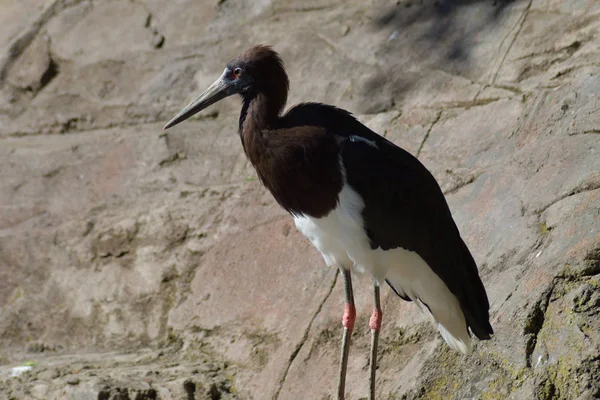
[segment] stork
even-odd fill
[[[382,317],[380,302],[380,285],[387,283],[400,298],[416,303],[419,308],[432,315],[442,337],[451,348],[465,354],[471,352],[471,334],[482,340],[490,339],[493,331],[489,321],[489,302],[474,259],[461,237],[440,187],[430,172],[411,154],[370,130],[345,110],[319,103],[302,103],[283,113],[289,89],[288,77],[280,57],[271,47],[260,45],[251,48],[229,63],[216,81],[165,125],[164,129],[170,128],[227,96],[241,95],[242,105],[238,130],[244,151],[256,170],[261,181],[279,204],[293,216],[296,226],[321,253],[327,265],[339,268],[344,283],[345,301],[342,344],[337,397],[344,400],[346,373],[350,343],[356,315],[351,276],[351,269],[369,272],[372,277],[374,305],[369,324],[371,331],[370,372],[370,399],[374,400],[378,340]]]

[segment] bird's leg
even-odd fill
[[[344,330],[342,344],[341,358],[338,385],[338,400],[344,400],[345,396],[345,384],[348,358],[351,336],[353,329],[356,316],[356,311],[354,301],[350,271],[343,268],[339,268],[343,277],[345,294],[345,308],[342,321],[343,322]]]
[[[380,289],[378,283],[374,281],[374,307],[372,315],[369,322],[369,325],[371,329],[371,341],[370,364],[370,391],[369,400],[375,400],[375,383],[377,360],[377,352],[379,333],[381,325],[382,316],[382,312],[380,304]]]

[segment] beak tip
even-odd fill
[[[179,122],[175,120],[175,118],[167,122],[162,129],[164,131],[170,128],[178,123]]]

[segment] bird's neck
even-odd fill
[[[244,150],[252,162],[255,163],[254,159],[261,151],[261,147],[266,145],[264,139],[263,132],[275,128],[278,120],[280,111],[283,107],[273,103],[263,92],[250,96],[244,98],[244,100],[239,122],[239,132]]]

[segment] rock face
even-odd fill
[[[420,158],[440,182],[466,243],[471,247],[490,297],[494,340],[476,343],[472,356],[460,356],[447,348],[426,316],[385,288],[382,293],[384,318],[378,380],[380,399],[588,399],[600,397],[600,2],[590,0],[440,1],[200,0],[158,1],[6,0],[0,7],[0,395],[1,399],[331,399],[335,390],[343,297],[336,271],[328,268],[256,179],[236,136],[239,101],[230,98],[164,134],[160,127],[220,73],[226,61],[255,43],[272,43],[286,62],[291,82],[290,104],[310,100],[336,104],[357,114],[362,121]],[[371,297],[368,277],[356,278],[358,320],[350,355],[348,399],[366,398]],[[30,361],[33,369],[18,377],[10,377],[12,367]]]

